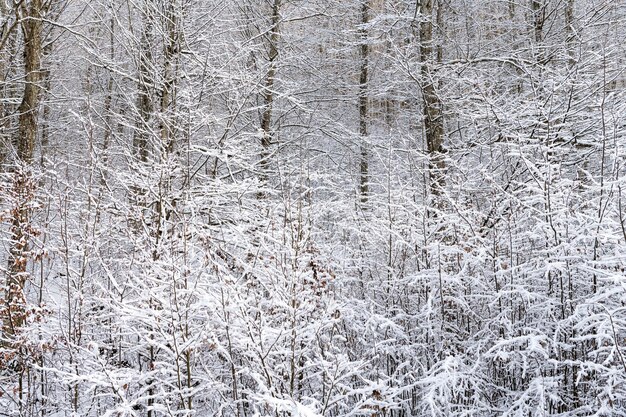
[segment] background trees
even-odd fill
[[[626,242],[623,193],[624,81],[624,8],[619,2],[531,0],[527,1],[395,0],[314,1],[104,0],[88,2],[0,1],[0,112],[3,296],[0,347],[0,415],[160,416],[169,415],[279,416],[624,415],[624,335],[623,249]]]

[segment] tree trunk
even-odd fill
[[[24,55],[25,87],[21,103],[18,108],[19,120],[18,134],[15,140],[18,162],[28,165],[32,162],[36,137],[38,128],[37,123],[40,98],[41,65],[42,45],[42,25],[43,5],[41,0],[32,0],[29,6],[23,5],[22,10],[23,15],[22,28],[24,39]]]
[[[269,51],[268,55],[269,67],[265,79],[265,84],[262,95],[263,97],[263,111],[261,119],[261,132],[262,136],[261,141],[260,166],[260,179],[262,184],[266,184],[269,177],[269,170],[271,150],[271,146],[274,142],[274,135],[272,131],[272,115],[274,96],[274,88],[276,72],[276,67],[278,55],[278,43],[280,35],[280,16],[281,0],[274,0],[272,8],[271,27],[268,33]],[[266,192],[261,192],[258,196],[265,196]]]
[[[16,332],[24,323],[24,307],[23,291],[27,276],[27,253],[29,249],[30,221],[30,214],[29,201],[32,197],[32,175],[29,170],[33,158],[34,148],[38,127],[38,111],[40,99],[40,95],[42,40],[42,4],[40,0],[33,0],[29,5],[23,4],[21,10],[23,20],[21,24],[24,40],[23,48],[25,79],[25,86],[21,103],[18,108],[18,129],[17,134],[14,138],[14,144],[16,151],[16,163],[13,188],[14,208],[12,212],[11,229],[11,245],[8,262],[7,291],[8,316],[5,321],[5,328],[9,336],[14,336]]]
[[[148,140],[150,133],[150,123],[154,110],[154,106],[150,93],[154,83],[152,73],[154,69],[152,63],[153,28],[154,22],[153,12],[150,4],[146,4],[143,17],[143,25],[141,37],[141,48],[139,60],[138,108],[139,118],[133,141],[133,147],[141,162],[147,162],[148,158]]]
[[[175,145],[173,115],[173,108],[175,105],[175,94],[177,77],[176,68],[179,45],[181,34],[178,22],[180,17],[177,13],[174,0],[169,2],[165,11],[166,17],[166,32],[168,36],[164,48],[163,84],[161,94],[161,117],[160,121],[161,143],[163,150],[166,154],[173,152]]]
[[[2,91],[0,95],[0,165],[9,162],[11,151],[11,143],[14,138],[11,137],[12,114],[14,109],[12,105],[5,104],[13,98],[13,89],[7,81],[11,78],[15,66],[12,62],[17,46],[17,23],[11,20],[7,19],[0,29],[0,38],[3,42],[0,46],[0,84],[2,87]],[[0,16],[8,16],[14,12],[7,7],[4,0],[0,0]]]
[[[28,371],[26,362],[28,358],[18,334],[25,324],[29,313],[26,304],[24,288],[28,278],[28,261],[30,257],[30,241],[35,232],[30,224],[33,198],[36,186],[31,170],[35,145],[38,129],[38,111],[40,103],[40,94],[42,46],[42,18],[44,14],[44,6],[41,0],[31,0],[20,5],[19,10],[23,40],[23,60],[25,85],[21,102],[18,108],[18,128],[13,140],[15,151],[15,163],[13,169],[13,182],[10,194],[11,202],[10,233],[11,237],[8,260],[5,293],[6,304],[3,309],[1,340],[0,346],[8,347],[13,356],[12,367],[17,375],[19,406],[21,411],[28,400],[24,400],[24,377]]]
[[[574,12],[575,0],[567,0],[565,11],[565,23],[566,45],[568,56],[568,63],[570,67],[574,66],[576,62],[575,57],[575,44],[574,21]]]
[[[422,0],[421,7],[421,13],[425,19],[419,24],[421,69],[422,81],[423,115],[427,149],[429,159],[430,187],[432,195],[437,196],[441,194],[445,185],[445,174],[446,164],[443,152],[443,138],[444,128],[441,98],[437,95],[435,76],[431,67],[434,60],[433,53],[433,26],[432,22],[433,10],[433,0]],[[437,12],[438,20],[442,19],[441,12]]]
[[[359,127],[360,143],[359,147],[360,155],[360,186],[359,190],[361,203],[365,204],[367,202],[369,193],[369,167],[367,143],[366,142],[368,134],[368,80],[369,58],[368,31],[366,26],[369,21],[369,0],[363,0],[361,11],[361,22],[362,26],[360,30],[360,59],[359,98]]]

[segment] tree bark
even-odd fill
[[[565,11],[565,23],[566,45],[568,56],[568,63],[570,67],[574,66],[576,62],[575,57],[575,49],[574,16],[574,12],[575,0],[567,0]]]
[[[32,202],[36,185],[31,171],[35,144],[38,130],[38,113],[41,97],[41,85],[42,31],[43,23],[42,19],[45,13],[44,4],[41,0],[31,0],[20,5],[18,11],[23,37],[23,61],[25,85],[21,102],[18,108],[18,128],[13,140],[15,151],[12,188],[10,192],[11,203],[10,232],[11,237],[8,260],[5,291],[5,304],[2,310],[2,328],[0,340],[0,346],[9,347],[14,358],[11,366],[17,375],[19,406],[21,415],[24,404],[24,377],[27,372],[28,353],[18,335],[25,324],[29,314],[26,304],[24,289],[29,275],[27,267],[30,255],[30,241],[35,232],[31,224]]]
[[[363,204],[367,203],[369,192],[369,165],[367,144],[368,130],[368,81],[369,59],[368,31],[366,27],[369,21],[369,11],[370,7],[369,0],[363,0],[361,8],[361,14],[360,45],[360,62],[359,93],[359,127],[360,143],[359,147],[360,159],[360,177],[359,188],[360,200]]]
[[[274,97],[274,89],[277,59],[279,55],[278,48],[278,43],[280,35],[280,12],[282,0],[274,0],[272,8],[271,25],[268,36],[269,50],[268,56],[269,66],[265,79],[265,84],[262,95],[263,101],[263,110],[261,118],[261,133],[260,172],[260,179],[262,184],[266,184],[269,177],[269,167],[270,163],[271,147],[274,142],[274,135],[272,131],[272,116]],[[266,193],[262,192],[258,194],[263,197]]]
[[[137,126],[133,140],[133,147],[141,162],[147,162],[149,153],[148,144],[148,140],[150,132],[150,123],[154,109],[154,104],[150,93],[154,83],[152,74],[153,70],[152,59],[153,32],[154,20],[150,4],[146,4],[146,8],[143,15],[143,24],[141,38],[141,45],[142,49],[140,52],[139,65],[138,101],[137,103],[139,115]]]
[[[420,53],[422,84],[423,108],[423,116],[427,150],[429,158],[430,188],[432,195],[437,196],[441,194],[445,185],[445,174],[446,164],[443,152],[444,127],[441,100],[437,93],[435,77],[431,67],[434,60],[433,53],[434,48],[432,19],[433,13],[433,0],[422,0],[421,7],[421,14],[425,17],[419,26],[420,44]],[[440,12],[438,12],[438,20],[442,19]]]
[[[169,2],[165,11],[166,21],[166,32],[168,36],[164,46],[164,55],[163,78],[161,96],[161,117],[160,121],[161,141],[161,145],[166,154],[173,152],[175,145],[173,115],[172,115],[175,104],[175,95],[177,76],[176,72],[177,56],[179,49],[179,43],[181,35],[178,21],[180,17],[177,14],[175,0]]]
[[[33,158],[34,148],[38,127],[37,122],[41,88],[40,83],[42,75],[41,70],[42,40],[42,26],[43,4],[41,0],[32,0],[29,5],[22,5],[22,29],[24,40],[24,54],[25,87],[21,103],[18,108],[19,120],[18,134],[16,138],[16,149],[19,162],[25,164],[30,164]]]
[[[9,252],[6,296],[9,314],[5,323],[5,328],[10,336],[14,336],[16,332],[24,323],[24,307],[23,291],[27,276],[27,253],[29,249],[30,224],[30,214],[29,201],[32,197],[32,175],[29,170],[33,159],[34,147],[38,129],[38,110],[40,102],[40,94],[42,42],[42,25],[43,5],[41,0],[33,0],[28,4],[23,4],[20,11],[22,15],[21,29],[23,33],[24,43],[23,48],[25,79],[25,86],[21,103],[18,108],[18,130],[14,140],[14,144],[16,151],[16,163],[13,190],[14,206],[12,211],[11,230],[11,238],[12,246]]]

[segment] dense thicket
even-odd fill
[[[626,49],[626,3],[611,0],[0,0],[0,272],[0,416],[391,416],[626,416],[626,199]]]

